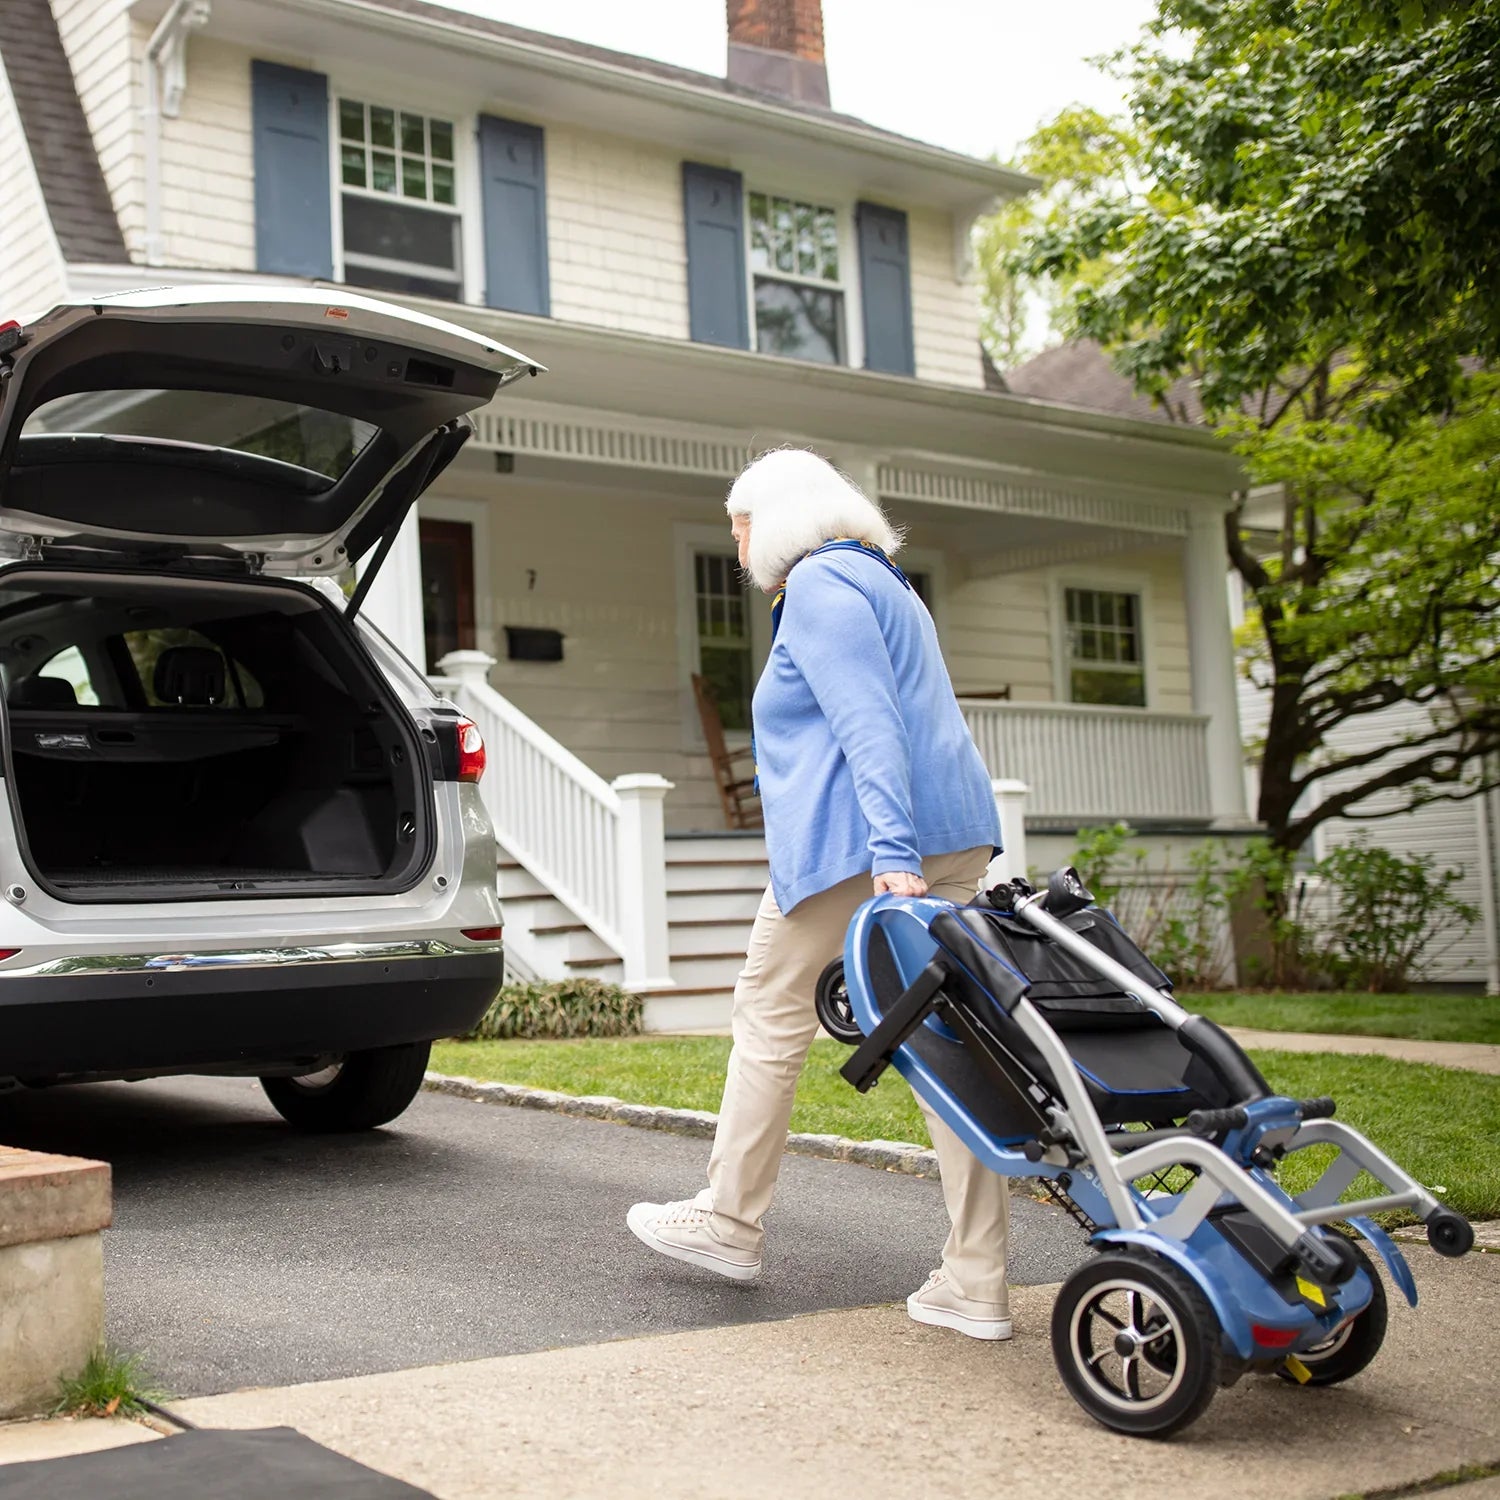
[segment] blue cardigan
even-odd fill
[[[999,844],[999,822],[991,781],[956,702],[929,612],[902,576],[879,557],[843,548],[809,554],[791,569],[774,645],[753,697],[753,722],[773,894],[783,914],[807,898],[861,873],[920,872],[922,857]]]

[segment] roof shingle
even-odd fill
[[[128,255],[49,0],[4,0],[6,23],[0,37],[0,63],[5,69],[48,211],[64,257],[71,262],[124,262]]]
[[[1004,385],[1012,393],[1118,415],[1171,423],[1179,419],[1151,398],[1138,394],[1127,378],[1118,373],[1096,340],[1079,339],[1045,351],[1016,368],[1003,372]],[[1182,412],[1188,422],[1201,425],[1205,416],[1195,388],[1187,378],[1181,378],[1169,388],[1168,398],[1174,410]]]

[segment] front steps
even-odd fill
[[[674,989],[646,992],[645,1023],[648,1032],[727,1030],[735,981],[743,964],[748,936],[769,876],[763,840],[758,834],[670,835],[665,842],[670,968]],[[619,984],[624,973],[618,956],[502,848],[497,867],[498,888],[505,916],[509,971],[520,978],[559,979],[577,975]]]

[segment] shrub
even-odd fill
[[[1216,988],[1224,982],[1232,954],[1228,924],[1229,878],[1224,869],[1229,851],[1219,843],[1203,843],[1189,852],[1188,871],[1150,870],[1146,848],[1130,843],[1136,832],[1123,821],[1110,825],[1081,829],[1071,862],[1098,903],[1111,910],[1129,935],[1179,986],[1199,990]]]
[[[1373,992],[1399,992],[1425,970],[1427,949],[1442,934],[1454,928],[1464,931],[1480,918],[1477,909],[1453,896],[1453,887],[1464,877],[1457,869],[1437,871],[1435,857],[1429,854],[1403,858],[1363,837],[1337,848],[1318,863],[1317,872],[1329,885],[1331,898],[1326,939],[1332,961],[1345,970],[1346,983]]]
[[[504,986],[476,1027],[463,1039],[570,1039],[586,1037],[614,1037],[638,1034],[642,1029],[643,1004],[640,997],[611,984],[588,978],[546,983],[515,983]]]

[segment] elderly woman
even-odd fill
[[[831,465],[808,451],[778,450],[756,459],[737,478],[726,501],[741,566],[773,600],[773,647],[753,697],[753,723],[771,879],[756,918],[733,1001],[733,1044],[706,1189],[687,1201],[632,1206],[627,1223],[637,1237],[659,1253],[737,1279],[753,1279],[761,1270],[763,1230],[786,1140],[797,1080],[818,1027],[813,998],[819,971],[841,951],[847,924],[871,893],[970,899],[998,843],[998,820],[990,782],[955,699],[929,612],[891,558],[901,541],[877,507]],[[938,1156],[951,1228],[939,1268],[906,1302],[911,1317],[986,1340],[1010,1337],[1005,1270],[1009,1204],[1004,1180],[981,1166],[945,1124],[923,1105]]]

